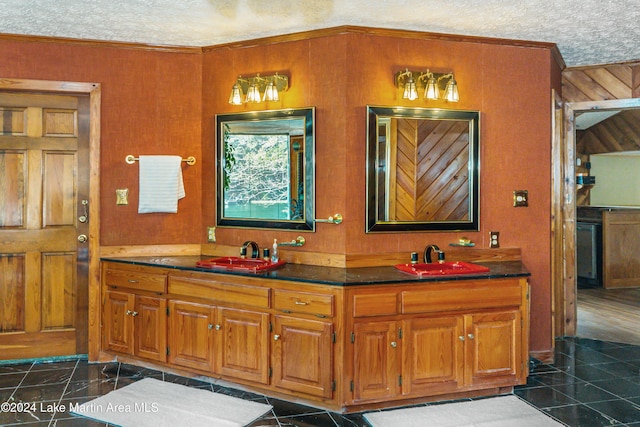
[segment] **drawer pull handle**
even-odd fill
[[[298,305],[305,305],[303,306],[309,305],[309,302],[297,301],[295,301],[295,304]]]
[[[468,334],[468,338],[472,340],[475,338],[474,334]]]
[[[277,341],[280,339],[280,335],[279,334],[275,334],[274,336],[274,340]]]
[[[465,341],[465,337],[461,335],[460,337],[459,335],[459,340],[461,341]]]
[[[397,346],[397,342],[393,341],[392,340],[391,344],[390,344],[392,348],[396,348]]]
[[[128,282],[131,283],[138,283],[138,280],[129,279]]]

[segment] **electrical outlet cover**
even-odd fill
[[[490,237],[489,247],[492,248],[498,248],[500,247],[499,240],[499,232],[490,231],[489,233]]]

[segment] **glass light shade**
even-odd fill
[[[263,97],[263,101],[279,101],[279,94],[277,89],[273,81],[269,82],[265,90],[264,96]]]
[[[440,96],[439,91],[436,80],[433,76],[428,79],[428,80],[426,85],[424,94],[424,98],[432,100],[437,100]]]
[[[261,98],[257,85],[253,84],[251,84],[247,92],[246,98],[246,102],[249,103],[257,103],[261,102]]]
[[[407,82],[405,86],[403,95],[403,99],[414,100],[418,98],[418,95],[415,82],[411,76],[407,81]]]
[[[242,97],[243,95],[241,87],[236,83],[232,86],[232,90],[229,99],[229,103],[233,105],[242,105]]]
[[[458,102],[459,100],[459,95],[458,91],[457,84],[453,77],[452,77],[447,84],[445,90],[445,94],[444,96],[447,101],[452,102]]]

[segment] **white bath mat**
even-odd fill
[[[467,427],[562,427],[563,425],[514,396],[503,396],[491,398],[445,404],[439,404],[378,412],[364,414],[366,419],[373,427]]]
[[[178,426],[201,427],[242,427],[257,419],[271,409],[270,405],[245,400],[205,390],[162,381],[150,378],[146,378],[71,409],[71,413],[122,427],[174,427]]]

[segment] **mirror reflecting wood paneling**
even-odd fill
[[[367,109],[368,146],[367,159],[367,232],[418,231],[451,231],[479,229],[479,112],[452,110],[398,107],[371,107]]]

